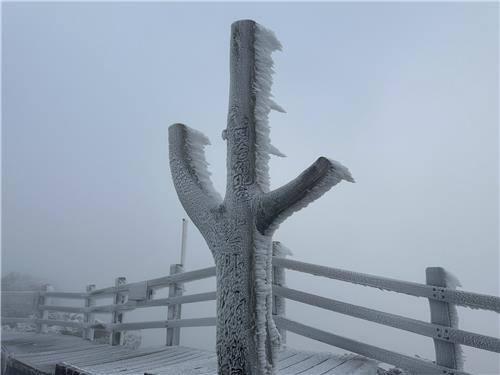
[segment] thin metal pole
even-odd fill
[[[181,250],[181,261],[180,263],[183,267],[185,264],[186,250],[187,238],[188,220],[184,218],[182,220],[182,231]]]

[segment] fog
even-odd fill
[[[83,291],[87,283],[110,286],[119,275],[131,282],[167,275],[170,264],[180,261],[181,218],[185,216],[172,184],[168,163],[167,127],[178,121],[204,132],[213,142],[207,151],[215,186],[224,193],[226,146],[220,135],[226,124],[229,80],[229,25],[237,19],[250,18],[275,31],[285,49],[275,54],[274,97],[288,112],[270,114],[271,140],[288,158],[272,158],[270,170],[273,189],[292,179],[322,154],[348,165],[357,183],[340,183],[320,199],[286,221],[273,237],[293,250],[293,259],[416,282],[425,282],[425,267],[442,266],[459,277],[465,290],[499,295],[498,211],[498,3],[184,3],[2,3],[2,272],[23,272],[49,280],[58,290]],[[286,315],[307,324],[389,349],[433,359],[433,340],[289,301]],[[288,271],[289,286],[327,297],[429,321],[428,300],[351,285]],[[499,335],[498,314],[459,308],[460,328],[490,335]],[[189,226],[186,270],[214,265],[210,253],[194,225]],[[466,369],[477,374],[500,374],[497,355],[465,347]],[[181,330],[181,345],[214,348],[215,328]],[[311,350],[343,351],[289,333],[288,345]],[[184,307],[183,317],[215,316],[214,302]],[[126,314],[125,321],[166,318],[165,307]],[[162,344],[165,330],[143,331],[144,345]],[[186,284],[186,293],[214,290],[214,280]]]

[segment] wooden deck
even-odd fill
[[[80,374],[127,375],[137,374],[168,375],[187,375],[216,374],[216,358],[213,352],[180,346],[146,348],[135,350],[120,346],[113,346],[91,342],[77,337],[52,334],[18,333],[4,333],[2,337],[2,367],[7,366],[8,374],[55,374],[56,364],[67,364],[73,366]],[[325,375],[342,374],[373,375],[377,374],[377,364],[373,361],[353,354],[337,355],[330,353],[306,352],[284,347],[279,356],[279,374],[284,375],[300,374],[307,375]]]

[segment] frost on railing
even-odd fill
[[[181,273],[176,272],[168,276],[134,283],[126,284],[124,278],[117,278],[115,286],[106,288],[98,289],[92,284],[86,287],[86,292],[72,292],[54,291],[50,287],[38,292],[29,292],[34,302],[31,306],[32,315],[24,317],[2,317],[2,329],[10,331],[56,333],[67,334],[102,343],[110,343],[116,345],[137,346],[140,341],[140,330],[145,329],[165,328],[177,332],[177,341],[167,341],[167,345],[179,345],[179,327],[193,327],[215,325],[215,318],[181,319],[180,312],[169,320],[155,321],[143,321],[131,323],[123,323],[123,314],[139,308],[143,308],[163,306],[168,307],[189,303],[215,300],[215,292],[210,292],[187,295],[183,295],[179,293],[170,293],[170,298],[154,298],[154,290],[168,287],[178,289],[179,281],[188,282],[215,276],[215,268],[203,269]],[[112,315],[111,324],[95,319],[96,313],[108,313]],[[83,306],[63,305],[55,301],[80,299]],[[96,300],[114,295],[113,304],[103,305],[96,305]],[[138,299],[137,288],[139,284],[146,288],[142,297]],[[26,296],[27,292],[6,292],[5,295]],[[134,294],[128,299],[130,290]]]
[[[279,331],[289,331],[408,370],[424,372],[435,371],[444,374],[466,374],[461,369],[460,344],[500,354],[500,342],[498,338],[459,329],[457,316],[449,314],[454,304],[450,301],[459,300],[466,304],[498,312],[500,298],[456,289],[457,285],[442,268],[427,268],[427,284],[421,284],[301,262],[283,257],[291,253],[280,243],[274,243],[273,272],[273,296],[277,309],[272,312]],[[110,305],[93,306],[92,299],[101,298],[101,294],[93,294],[91,289],[89,293],[83,293],[82,301],[91,298],[91,303],[81,307],[52,305],[40,305],[35,308],[40,312],[48,311],[48,319],[41,319],[36,316],[21,318],[2,318],[3,329],[14,325],[18,331],[35,332],[37,325],[47,325],[48,333],[71,333],[79,335],[90,329],[95,330],[94,341],[109,342],[110,332],[121,332],[124,343],[136,343],[141,339],[137,332],[143,329],[169,329],[178,332],[177,341],[182,327],[215,326],[216,317],[183,319],[180,313],[171,315],[165,320],[127,323],[107,323],[96,321],[93,317],[87,322],[82,319],[83,314],[100,313],[127,312],[139,308],[159,306],[176,306],[188,303],[215,300],[215,292],[177,295],[173,292],[171,297],[155,299],[153,293],[148,292],[145,300],[132,300]],[[436,363],[390,351],[344,337],[288,319],[284,303],[286,299],[313,306],[432,338],[435,343]],[[285,269],[302,272],[321,277],[339,280],[426,298],[431,306],[431,323],[343,302],[287,287],[285,283]],[[184,283],[215,275],[215,268],[207,268],[164,277],[152,280],[182,280]],[[139,283],[120,285],[120,290],[127,295],[129,286]],[[73,298],[77,293],[52,292]],[[447,320],[440,320],[446,316],[455,318]],[[155,282],[155,285],[174,285]],[[433,304],[438,302],[438,310]]]

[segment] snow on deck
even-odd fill
[[[110,375],[116,374],[127,375],[135,374],[140,375],[148,374],[155,375],[215,375],[217,366],[216,357],[214,352],[180,346],[146,348],[135,350],[120,346],[113,346],[86,341],[77,337],[52,334],[18,333],[3,333],[2,338],[2,347],[3,361],[7,358],[3,365],[14,367],[21,363],[39,371],[40,374],[53,374],[57,363],[70,364],[84,373]],[[301,351],[285,347],[279,354],[279,375],[301,374],[306,375],[331,375],[336,374],[373,375],[377,374],[377,364],[373,361],[353,354],[337,355],[330,353],[325,353]],[[12,370],[6,374],[16,374]]]

